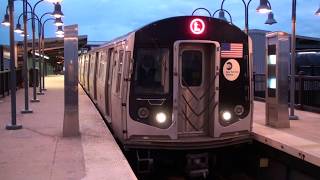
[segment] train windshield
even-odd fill
[[[169,68],[168,70],[169,63],[169,49],[165,48],[159,48],[155,49],[147,48],[137,48],[137,54],[136,58],[134,82],[137,95],[138,94],[163,94],[168,93],[169,87]]]

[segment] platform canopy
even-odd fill
[[[63,62],[64,60],[64,39],[62,38],[45,38],[45,42],[44,45],[45,47],[44,52],[45,56],[47,56],[52,60],[58,62]],[[81,35],[77,38],[79,38],[79,50],[83,48],[86,48],[87,44],[87,35]],[[20,58],[18,57],[23,57],[23,41],[19,41],[15,44],[17,44],[17,49],[18,59]],[[32,40],[28,40],[28,49],[29,57],[31,57],[32,49]],[[36,39],[35,42],[36,52],[38,53],[38,39]]]

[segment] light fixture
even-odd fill
[[[317,11],[315,13],[316,16],[320,16],[320,6]]]
[[[155,116],[157,122],[161,124],[165,123],[167,119],[166,115],[164,114],[166,113],[160,112],[156,114],[156,118]]]
[[[230,121],[232,117],[231,113],[228,111],[224,111],[223,113],[222,111],[222,116],[223,120],[228,121]]]
[[[240,105],[236,105],[234,109],[234,113],[239,116],[241,116],[244,112],[244,106]]]
[[[150,113],[151,112],[147,109],[149,108],[144,107],[140,107],[138,110],[138,114],[139,118],[140,118],[144,119],[149,117]]]
[[[24,32],[20,33],[20,36],[23,37],[24,37]],[[29,34],[27,34],[27,37],[29,37]]]
[[[271,11],[268,15],[268,19],[266,20],[265,24],[271,25],[276,23],[278,22],[274,19],[274,15]]]
[[[54,22],[55,26],[63,26],[64,24],[61,18],[56,18]]]
[[[64,38],[64,34],[57,34],[56,37],[60,38]]]
[[[9,25],[10,27],[9,15],[10,14],[6,13],[3,20],[1,24],[8,27]]]
[[[17,26],[16,27],[14,31],[15,32],[19,34],[21,34],[23,31],[21,27],[21,24],[19,23],[15,25]]]
[[[54,16],[56,18],[60,18],[64,16],[64,15],[61,10],[61,6],[59,2],[58,2],[54,4],[54,13],[53,11],[52,16]]]
[[[227,21],[226,17],[225,19],[225,14],[223,10],[220,10],[219,13],[219,17],[218,18],[224,21]]]
[[[59,35],[64,34],[64,32],[62,26],[58,26],[56,33],[57,35],[61,34]]]
[[[271,12],[272,11],[269,5],[268,4],[268,0],[260,0],[260,4],[256,10],[257,12],[265,14]]]

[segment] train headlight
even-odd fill
[[[167,119],[166,114],[162,112],[158,112],[160,113],[157,113],[155,117],[157,122],[161,124],[165,123]]]
[[[236,105],[234,109],[235,114],[239,116],[241,116],[244,112],[244,107],[241,105]]]
[[[222,117],[224,121],[230,121],[232,117],[232,114],[228,111],[223,111],[222,113]]]
[[[143,118],[144,119],[149,117],[150,113],[151,112],[147,109],[149,108],[143,107],[142,107],[138,109],[138,114],[139,118]]]

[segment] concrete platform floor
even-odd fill
[[[17,92],[17,116],[18,124],[23,124],[23,129],[14,131],[5,130],[5,126],[11,120],[10,111],[10,96],[0,100],[0,179],[3,180],[60,180],[64,179],[72,180],[87,179],[94,180],[101,179],[124,180],[136,178],[127,161],[92,103],[82,89],[79,86],[79,106],[80,128],[81,136],[74,138],[62,138],[63,113],[64,109],[63,76],[50,76],[46,78],[46,88],[48,89],[43,96],[38,96],[41,102],[37,103],[29,103],[34,112],[33,114],[21,114],[20,112],[24,107],[24,90],[20,88]],[[29,92],[32,98],[32,88]]]
[[[295,115],[299,116],[299,120],[290,120],[290,128],[284,128],[278,129],[265,126],[265,103],[259,102],[254,102],[253,127],[254,138],[259,141],[263,143],[285,152],[291,155],[302,159],[308,162],[320,167],[320,114],[311,112],[295,110]]]

